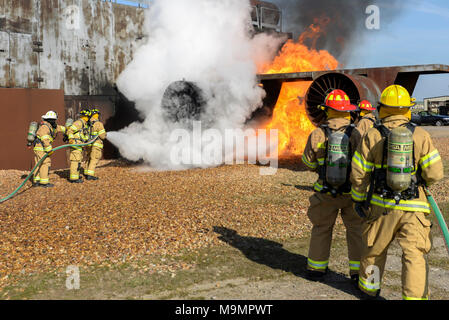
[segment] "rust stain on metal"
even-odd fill
[[[3,116],[6,120],[0,128],[0,135],[2,138],[4,156],[0,157],[0,168],[5,169],[14,169],[29,170],[33,164],[34,155],[32,149],[26,148],[26,135],[30,121],[41,121],[41,116],[51,109],[55,111],[59,114],[59,118],[58,123],[65,124],[64,111],[64,96],[62,90],[15,89],[10,89],[0,88],[0,99],[3,105],[8,107],[3,108]],[[57,169],[66,167],[67,163],[65,158],[65,154],[55,153],[52,157],[52,168]],[[59,137],[54,143],[57,145],[63,145],[62,137]]]

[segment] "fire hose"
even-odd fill
[[[424,188],[426,196],[429,202],[431,207],[434,212],[443,235],[445,242],[446,248],[449,255],[449,231],[447,225],[443,216],[436,202],[427,187]]]
[[[33,175],[36,170],[40,167],[43,162],[49,155],[49,153],[46,153],[36,164],[29,174],[25,179],[19,186],[19,187],[6,197],[2,199],[0,199],[0,203],[2,203],[10,199],[19,192],[19,191],[25,184]],[[82,144],[70,144],[64,145],[57,147],[52,150],[52,153],[59,150],[70,147],[81,147],[89,145],[95,142],[98,137],[99,136],[96,136],[87,142]]]

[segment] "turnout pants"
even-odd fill
[[[77,180],[81,177],[79,177],[79,172],[83,156],[82,153],[82,149],[80,148],[76,148],[71,147],[70,158],[70,180]]]
[[[335,198],[329,195],[320,193],[316,193],[310,197],[310,206],[307,213],[309,218],[313,225],[311,235],[308,257],[307,269],[320,272],[325,272],[328,266],[330,253],[333,228],[339,212],[346,228],[346,237],[348,249],[349,265],[350,275],[358,274],[360,266],[360,258],[362,241],[361,240],[361,230],[362,220],[353,209],[353,203],[350,195],[342,195]]]
[[[89,154],[89,158],[87,166],[87,170],[85,170],[85,175],[95,176],[95,170],[98,163],[102,156],[102,149],[95,146],[92,146],[89,151],[88,156]]]
[[[382,215],[377,219],[373,221],[364,223],[362,227],[362,237],[364,246],[362,251],[359,284],[361,290],[370,295],[375,296],[380,289],[381,280],[384,272],[388,248],[391,242],[396,238],[403,251],[402,260],[402,289],[403,299],[408,300],[426,300],[429,298],[428,285],[428,273],[427,254],[431,248],[431,238],[430,231],[431,223],[422,212],[408,212],[397,210],[392,210],[386,215]]]
[[[49,183],[49,172],[51,165],[51,161],[50,157],[47,157],[43,162],[40,167],[36,169],[36,170],[33,177],[33,181],[34,183],[47,184]],[[34,159],[35,161],[35,165],[44,157],[46,153],[42,151],[34,151],[35,155]]]

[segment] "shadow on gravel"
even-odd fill
[[[285,157],[283,158],[279,158],[278,163],[278,168],[283,169],[289,169],[289,170],[298,172],[309,171],[309,170],[302,162],[301,158],[299,157]]]
[[[142,164],[145,162],[142,160],[136,161],[132,161],[122,158],[120,158],[112,161],[106,164],[99,166],[97,166],[97,168],[120,167],[129,167]]]
[[[283,183],[280,184],[284,186],[294,187],[299,190],[304,191],[314,191],[313,186],[296,185],[289,184]]]
[[[260,264],[262,264],[274,269],[282,270],[286,272],[290,272],[296,276],[306,279],[306,271],[307,257],[300,254],[293,253],[283,248],[283,244],[262,238],[249,237],[241,236],[234,230],[223,227],[214,226],[213,230],[220,235],[218,239],[240,250],[248,259]],[[356,297],[361,298],[360,293],[352,285],[348,277],[344,274],[329,270],[322,283]]]
[[[61,178],[63,179],[67,179],[68,181],[70,174],[70,170],[68,169],[64,169],[62,170],[58,170],[54,172],[57,175]]]

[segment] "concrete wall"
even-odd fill
[[[112,88],[117,77],[130,61],[143,36],[144,9],[95,0],[0,0],[0,87],[19,88],[64,89],[64,95],[103,95],[114,94]]]

